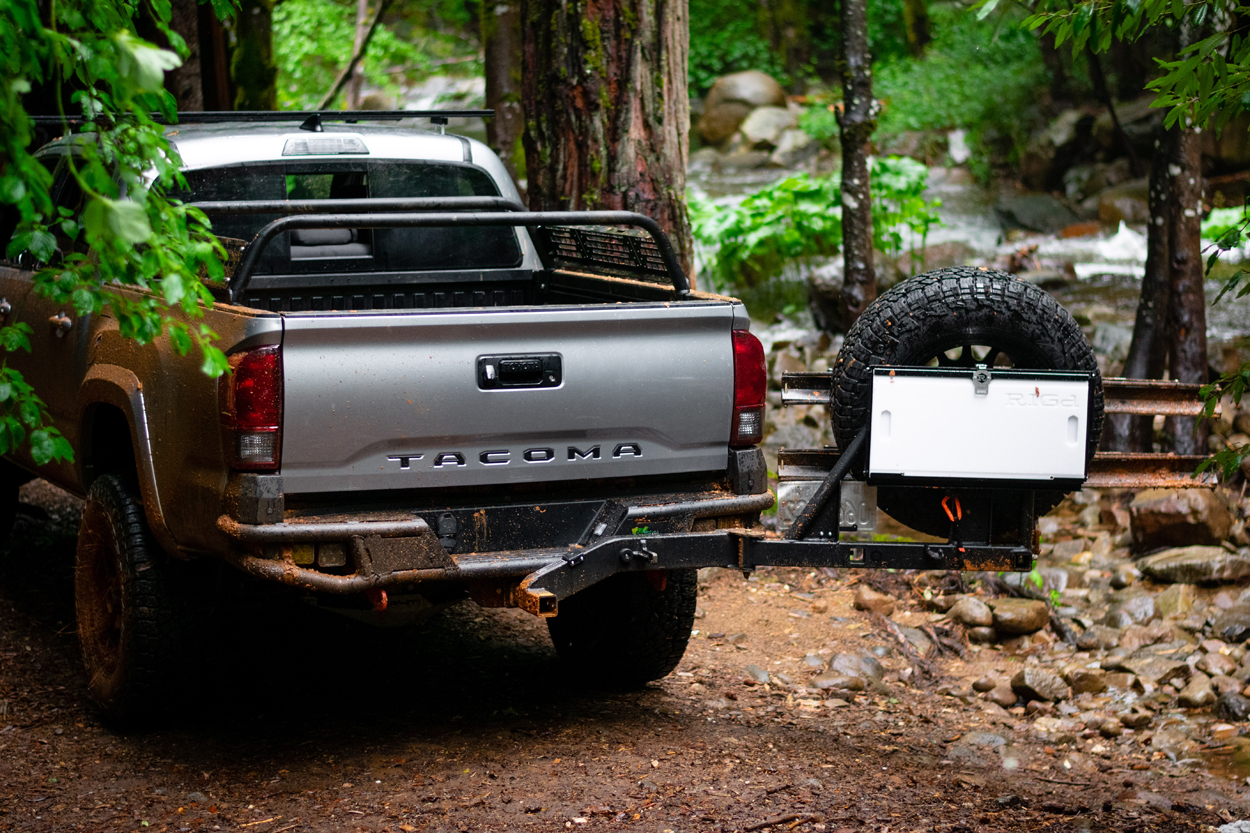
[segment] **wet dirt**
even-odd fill
[[[869,576],[772,569],[745,581],[740,574],[717,571],[701,587],[696,635],[677,672],[642,691],[621,694],[591,690],[562,672],[541,621],[515,610],[485,610],[460,602],[421,626],[375,629],[315,610],[284,593],[233,594],[212,646],[192,658],[200,672],[178,697],[162,729],[122,736],[102,725],[87,704],[74,631],[71,575],[78,502],[38,482],[25,488],[23,509],[0,562],[0,831],[416,831],[521,830],[742,831],[1197,831],[1250,815],[1250,791],[1230,774],[1212,775],[1200,761],[1175,763],[1147,747],[1082,736],[1040,739],[1031,721],[970,696],[970,680],[1028,662],[991,648],[932,660],[940,678],[921,687],[899,681],[911,666],[880,621],[852,607],[853,584]],[[828,698],[810,693],[814,658],[865,651],[881,655],[886,681],[861,693]],[[930,616],[901,591],[895,621],[920,626]],[[880,574],[875,583],[900,591],[906,579]]]

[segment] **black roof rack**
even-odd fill
[[[363,110],[339,111],[324,110],[320,111],[180,111],[177,115],[177,124],[290,122],[299,120],[301,129],[320,132],[322,122],[335,121],[350,123],[370,121],[396,121],[404,119],[430,119],[432,123],[443,127],[450,118],[493,118],[494,110]],[[72,127],[85,122],[83,116],[68,116],[63,121],[61,116],[32,116],[35,124],[54,125],[67,124]],[[170,123],[162,114],[152,113],[152,118],[159,123]]]

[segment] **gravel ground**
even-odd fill
[[[592,691],[562,672],[541,622],[515,610],[485,610],[460,602],[421,626],[375,629],[318,611],[279,593],[233,593],[214,641],[196,660],[198,679],[181,692],[163,729],[122,736],[103,727],[86,703],[74,632],[72,560],[79,502],[38,481],[25,487],[22,513],[0,561],[0,831],[422,831],[612,829],[661,833],[689,831],[1199,831],[1250,815],[1250,794],[1239,774],[1201,757],[1177,762],[1139,742],[1110,742],[1094,731],[1043,736],[1033,714],[1013,713],[971,694],[970,681],[1031,665],[1030,654],[966,644],[925,609],[918,576],[767,570],[751,578],[718,570],[704,575],[694,639],[678,672],[638,693],[616,694]],[[856,582],[872,583],[900,598],[892,620],[954,635],[949,652],[919,664],[905,657],[885,620],[852,608]],[[809,685],[827,659],[844,653],[877,656],[885,675],[859,692],[822,693]]]

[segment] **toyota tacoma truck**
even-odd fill
[[[381,620],[467,597],[486,607],[518,607],[546,618],[558,655],[591,681],[627,688],[660,678],[677,666],[692,631],[699,567],[718,565],[748,572],[763,565],[1029,570],[1034,556],[1035,512],[1084,480],[1102,419],[1102,391],[1091,351],[1071,317],[1043,291],[1008,275],[972,269],[945,270],[911,279],[878,299],[851,332],[833,371],[788,379],[787,400],[829,402],[840,446],[782,458],[783,536],[765,536],[758,515],[775,504],[761,451],[767,383],[764,352],[740,301],[691,289],[664,232],[646,217],[626,212],[527,212],[499,159],[481,143],[417,125],[403,113],[185,114],[169,135],[182,161],[188,193],[234,253],[205,318],[229,358],[230,372],[215,380],[161,339],[144,347],[123,337],[110,313],[81,316],[34,291],[29,259],[0,264],[0,316],[33,325],[32,351],[7,356],[37,391],[74,451],[74,460],[38,467],[20,452],[6,458],[1,499],[11,518],[20,483],[36,474],[85,499],[74,570],[77,623],[91,699],[115,725],[142,721],[168,698],[181,643],[197,626],[197,565],[225,562],[253,580],[283,585],[323,606]],[[65,162],[90,138],[71,134],[38,151],[54,177],[54,200],[74,212],[82,200]],[[945,542],[884,542],[842,536],[873,528],[879,491],[882,507]]]

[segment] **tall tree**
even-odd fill
[[[355,32],[353,44],[353,55],[363,53],[370,21],[368,0],[357,0]],[[358,62],[352,70],[346,85],[346,96],[345,109],[352,110],[359,109],[364,78],[363,62]]]
[[[873,232],[868,161],[869,141],[875,128],[878,106],[872,95],[871,66],[867,30],[867,0],[841,0],[841,15],[843,38],[842,80],[843,84],[843,109],[838,115],[842,148],[842,219],[844,278],[842,291],[843,325],[847,330],[876,296],[876,285],[873,261]]]
[[[670,234],[686,272],[691,272],[692,242],[685,200],[689,107],[687,87],[688,23],[686,0],[522,0],[523,36],[522,98],[526,122],[524,138],[530,208],[537,210],[600,209],[639,211],[655,219]]]
[[[930,19],[927,6],[927,0],[904,0],[903,9],[903,16],[907,45],[913,56],[918,58],[922,56],[925,48],[932,38],[930,28]]]
[[[481,35],[484,55],[485,95],[486,108],[495,111],[494,119],[487,122],[487,143],[501,158],[514,180],[519,180],[518,159],[524,152],[521,142],[525,122],[521,99],[522,53],[521,0],[501,0],[484,9],[481,15]]]
[[[230,72],[234,110],[277,110],[277,70],[273,55],[272,40],[272,17],[274,0],[240,0],[238,13],[234,20],[234,39],[230,64]]]

